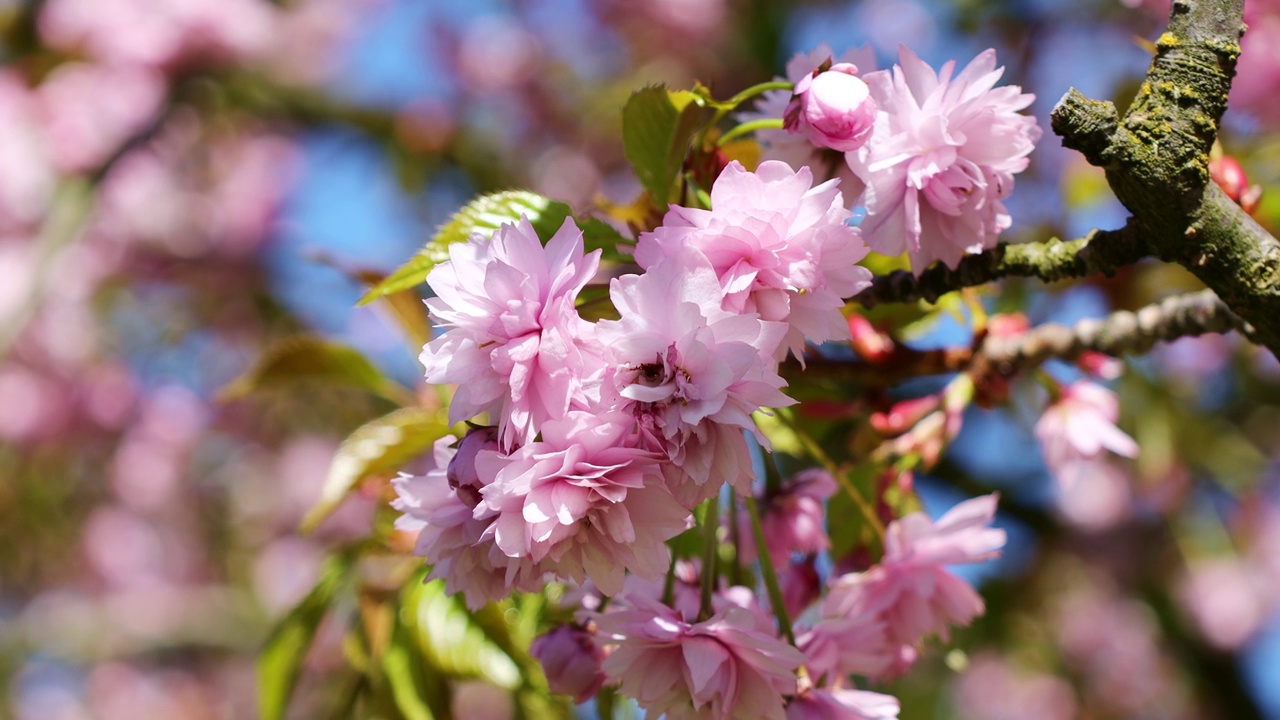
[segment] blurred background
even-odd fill
[[[0,0],[0,635],[0,716],[28,720],[254,718],[255,659],[271,627],[321,581],[328,557],[366,538],[401,554],[406,542],[390,533],[385,480],[367,483],[307,536],[298,532],[346,435],[420,388],[421,328],[407,327],[388,304],[355,307],[368,281],[399,266],[474,194],[525,187],[583,209],[632,201],[640,189],[620,150],[620,108],[631,91],[651,83],[707,84],[719,98],[780,74],[789,57],[826,43],[834,54],[868,44],[886,68],[904,43],[934,66],[996,47],[1006,82],[1031,91],[1045,136],[1011,199],[1012,241],[1074,236],[1125,221],[1102,177],[1048,134],[1048,112],[1069,86],[1127,105],[1164,23],[1161,2],[948,0],[801,1],[699,0]],[[989,600],[989,614],[887,689],[903,699],[903,719],[1280,718],[1280,365],[1230,336],[1164,345],[1117,380],[1124,426],[1142,445],[1141,457],[1068,497],[1055,495],[1031,433],[1038,407],[1029,401],[967,414],[964,433],[932,476],[917,481],[934,513],[970,494],[999,488],[1011,542],[1004,560],[970,573]],[[1280,7],[1248,0],[1251,26],[1222,144],[1264,188],[1280,179],[1280,139],[1269,133],[1280,109]],[[1067,321],[1140,305],[1196,283],[1178,270],[1144,263],[1107,280],[1052,287],[1011,281],[991,304],[1041,320]],[[320,626],[290,711],[292,718],[340,717],[359,662],[337,612]],[[380,394],[303,366],[257,375],[252,393],[225,388],[299,337],[357,348],[394,384]],[[490,671],[460,672],[452,694],[456,717],[509,717]],[[1258,218],[1275,228],[1280,206],[1265,194]],[[376,556],[350,573],[383,578]]]

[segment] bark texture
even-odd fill
[[[1243,31],[1243,0],[1174,0],[1168,30],[1156,41],[1157,52],[1133,103],[1121,119],[1112,103],[1093,100],[1072,88],[1052,112],[1052,127],[1066,146],[1080,151],[1093,164],[1103,168],[1114,193],[1132,214],[1131,226],[1159,259],[1184,265],[1214,291],[1233,312],[1254,326],[1256,341],[1280,356],[1280,244],[1209,180],[1208,157],[1224,112]]]

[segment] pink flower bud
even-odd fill
[[[531,646],[531,654],[539,660],[547,677],[549,687],[553,692],[574,697],[576,703],[580,703],[594,696],[603,685],[605,678],[601,668],[605,655],[591,633],[578,625],[562,625],[535,639]]]
[[[473,509],[481,500],[480,490],[484,485],[477,474],[475,464],[477,454],[483,450],[499,450],[497,427],[477,427],[470,430],[459,443],[457,452],[447,466],[447,478],[449,487],[456,491],[458,498]]]
[[[879,363],[888,361],[892,356],[895,345],[891,337],[874,327],[871,322],[861,315],[855,314],[849,316],[847,320],[852,339],[851,343],[856,352],[868,362]]]
[[[784,114],[784,127],[792,132],[802,132],[814,145],[843,152],[855,151],[862,147],[869,139],[875,123],[877,108],[866,83],[856,76],[857,67],[850,63],[838,63],[823,71],[819,68],[796,83],[793,97]]]
[[[925,416],[939,408],[942,399],[940,395],[930,395],[901,401],[891,406],[888,411],[872,413],[869,420],[871,427],[878,433],[885,437],[896,437],[906,432],[922,420]]]
[[[1262,193],[1262,187],[1258,185],[1249,185],[1247,174],[1237,159],[1230,155],[1224,155],[1210,160],[1209,167],[1211,177],[1224,191],[1230,198],[1238,204],[1250,215],[1254,214],[1260,201]]]

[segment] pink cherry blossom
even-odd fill
[[[276,10],[266,0],[51,0],[43,6],[39,19],[39,29],[43,39],[52,46],[67,50],[79,49],[92,58],[108,62],[168,67],[190,59],[228,60],[257,55],[270,46],[276,17]]]
[[[828,690],[814,689],[802,693],[791,700],[786,709],[786,720],[897,720],[900,710],[900,704],[896,697],[880,693],[851,689]]]
[[[1041,444],[1046,463],[1064,491],[1068,491],[1083,478],[1094,473],[1111,471],[1106,451],[1127,457],[1135,457],[1139,451],[1136,442],[1115,425],[1118,415],[1118,399],[1114,392],[1092,382],[1082,380],[1061,388],[1060,396],[1045,412],[1035,426],[1035,433]]]
[[[1035,99],[1016,86],[994,87],[1004,70],[997,69],[994,49],[983,52],[953,78],[954,61],[947,62],[938,74],[904,46],[894,68],[863,76],[880,111],[869,144],[846,156],[851,169],[867,184],[864,199],[868,214],[861,225],[867,244],[879,252],[894,256],[906,251],[917,274],[937,259],[953,268],[964,255],[994,246],[1000,233],[1011,225],[1011,219],[1001,201],[1013,190],[1013,175],[1026,168],[1029,154],[1042,133],[1034,117],[1018,114]]]
[[[602,665],[605,655],[592,633],[579,625],[561,625],[536,638],[530,648],[530,654],[539,660],[547,677],[548,685],[552,692],[572,696],[577,703],[581,703],[594,696],[601,688],[605,680]]]
[[[752,431],[764,442],[750,414],[761,407],[782,407],[794,402],[779,390],[785,383],[777,373],[773,356],[787,328],[781,323],[761,321],[754,313],[734,313],[721,308],[721,287],[706,259],[697,251],[686,247],[667,261],[650,267],[646,273],[613,279],[610,293],[621,319],[601,321],[596,326],[599,341],[608,349],[614,369],[610,385],[617,395],[616,406],[635,417],[643,445],[664,452],[672,462],[667,482],[676,498],[689,508],[716,492],[725,481],[748,493],[753,473],[743,430]]]
[[[840,615],[826,616],[828,609],[824,603],[818,620],[797,635],[798,646],[806,658],[806,666],[813,677],[834,679],[852,674],[871,676],[883,676],[895,663],[898,656],[898,648],[887,635],[884,621],[866,606],[843,609]]]
[[[138,66],[112,66],[90,63],[66,63],[56,68],[37,89],[51,154],[58,167],[65,172],[83,172],[96,169],[128,138],[142,129],[160,109],[166,90],[163,76],[152,69]]]
[[[867,613],[882,619],[891,644],[913,646],[926,636],[936,634],[946,639],[949,625],[966,625],[984,610],[984,602],[969,584],[946,569],[946,565],[981,561],[997,556],[1006,539],[1005,531],[989,527],[995,512],[997,495],[988,495],[961,502],[935,522],[922,513],[912,513],[891,523],[886,530],[885,554],[880,563],[865,572],[845,575],[832,582],[831,589],[821,608],[823,618],[855,617]]]
[[[0,166],[0,234],[6,235],[26,230],[43,216],[52,197],[56,181],[56,174],[41,120],[38,99],[17,72],[7,69],[0,71],[0,151],[6,159]]]
[[[666,491],[654,452],[626,446],[631,424],[623,414],[573,411],[563,419],[544,423],[539,441],[528,443],[509,455],[483,450],[476,455],[475,467],[482,484],[483,503],[475,509],[477,517],[492,511],[496,518],[482,539],[492,542],[510,558],[528,559],[539,568],[583,583],[589,577],[602,592],[611,596],[622,590],[625,570],[652,578],[661,577],[669,565],[670,555],[664,542],[691,526],[691,515]]]
[[[477,455],[482,451],[499,451],[497,429],[490,426],[471,428],[458,444],[456,452],[448,462],[446,472],[449,487],[454,490],[462,501],[473,508],[481,502],[481,488],[485,486],[478,474],[475,465]]]
[[[582,235],[570,217],[544,247],[529,221],[523,218],[518,224],[502,225],[490,239],[479,235],[449,247],[450,260],[433,268],[426,280],[437,296],[426,301],[432,317],[446,332],[425,346],[420,357],[430,384],[456,383],[458,388],[450,406],[450,422],[458,422],[486,411],[500,428],[501,441],[507,451],[534,438],[541,422],[564,417],[571,407],[587,407],[583,386],[587,375],[599,369],[598,357],[588,348],[592,327],[577,315],[574,304],[578,293],[597,271],[600,250],[584,255]]]
[[[1029,671],[1008,659],[986,652],[974,657],[968,669],[956,677],[952,690],[953,702],[959,717],[965,720],[1070,720],[1078,717],[1076,696],[1069,682],[1059,677]]]
[[[1244,20],[1249,30],[1240,41],[1240,53],[1235,76],[1231,86],[1230,104],[1233,109],[1241,108],[1269,123],[1280,117],[1280,104],[1277,100],[1277,75],[1280,71],[1280,53],[1276,42],[1280,35],[1280,3],[1266,0],[1255,0],[1246,4],[1244,8]]]
[[[873,129],[877,109],[865,82],[857,76],[858,67],[851,63],[836,63],[826,70],[817,70],[804,76],[795,84],[794,95],[784,114],[785,128],[793,132],[802,132],[814,145],[842,152],[854,151],[865,145]]]
[[[775,566],[785,567],[791,552],[814,553],[829,549],[830,542],[826,532],[824,501],[834,495],[837,488],[835,479],[826,471],[820,468],[812,468],[799,473],[784,483],[777,494],[763,499],[760,504],[763,535]],[[738,518],[740,540],[739,549],[743,562],[753,562],[758,555],[747,514],[743,511]]]
[[[823,583],[816,566],[817,555],[810,554],[800,561],[790,561],[777,567],[778,578],[786,608],[790,617],[797,617],[802,613],[822,595]]]
[[[672,720],[691,718],[711,718],[717,720],[784,720],[783,696],[796,692],[796,671],[804,657],[794,648],[759,628],[753,612],[734,606],[725,607],[703,622],[688,623],[668,607],[643,597],[627,598],[622,608],[608,611],[598,620],[599,632],[618,643],[602,666],[607,676],[620,684],[620,692],[632,698],[653,715],[664,713]]]
[[[541,589],[542,578],[528,558],[509,558],[491,542],[482,542],[482,538],[493,522],[495,514],[486,512],[484,506],[474,507],[465,503],[449,485],[446,468],[456,451],[451,446],[457,439],[446,435],[434,445],[435,468],[422,476],[401,476],[392,482],[398,497],[391,505],[403,514],[396,519],[396,529],[416,533],[415,554],[425,557],[433,565],[428,578],[443,579],[450,594],[462,593],[468,606],[474,609],[507,596],[514,590],[533,592]]]
[[[801,358],[805,339],[815,342],[849,338],[849,329],[840,311],[844,300],[870,284],[870,271],[855,264],[868,253],[857,229],[845,224],[851,214],[845,207],[836,180],[813,186],[812,170],[802,166],[797,172],[783,162],[766,161],[751,173],[734,160],[725,169],[712,186],[710,211],[672,206],[659,229],[640,235],[634,257],[646,271],[685,247],[695,248],[707,257],[723,289],[725,309],[735,313],[758,313],[762,320],[785,322],[789,327],[778,359],[788,350]]]

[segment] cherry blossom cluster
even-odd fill
[[[826,47],[794,59],[787,69],[796,91],[788,97],[784,90],[769,93],[749,118],[783,116],[786,131],[763,136],[767,157],[826,164],[825,153],[840,152],[836,161],[850,171],[857,182],[845,182],[853,203],[865,206],[866,216],[861,226],[866,243],[875,251],[890,255],[908,254],[913,270],[919,272],[938,259],[953,269],[962,257],[994,246],[1012,219],[1001,201],[1013,191],[1015,175],[1028,167],[1028,156],[1042,133],[1034,117],[1020,113],[1035,99],[1016,86],[995,87],[1004,70],[996,67],[995,50],[985,50],[956,75],[953,60],[936,72],[904,46],[892,70],[875,70],[874,56],[867,50],[850,51],[833,65]]]
[[[473,428],[448,461],[445,475],[403,481],[404,497],[446,504],[410,513],[426,523],[418,548],[438,563],[433,572],[476,606],[518,590],[538,589],[545,574],[594,584],[610,596],[622,590],[624,571],[660,578],[671,560],[664,542],[692,525],[691,510],[729,484],[749,495],[754,474],[747,434],[768,445],[751,417],[758,409],[790,406],[777,366],[790,350],[801,355],[805,343],[848,338],[841,300],[867,285],[869,273],[855,264],[867,253],[834,180],[814,186],[810,171],[768,161],[751,173],[735,163],[726,168],[711,190],[712,211],[674,206],[659,229],[640,237],[634,255],[642,273],[613,278],[609,292],[618,319],[588,322],[576,311],[577,296],[598,271],[599,251],[586,254],[581,233],[571,219],[543,246],[528,220],[450,247],[450,260],[434,268],[427,279],[436,296],[427,301],[433,320],[447,331],[423,348],[427,382],[458,385],[449,410],[451,423],[485,416],[490,424]]]
[[[1005,544],[1004,531],[991,528],[995,496],[966,501],[936,521],[916,512],[888,522],[880,562],[822,578],[814,560],[832,547],[825,529],[825,503],[837,490],[837,479],[824,470],[808,470],[762,493],[760,521],[729,517],[738,563],[759,561],[774,602],[761,604],[750,587],[723,587],[710,552],[699,592],[696,564],[673,560],[667,541],[694,526],[698,506],[711,544],[721,523],[717,500],[728,485],[739,498],[757,498],[752,443],[770,449],[752,415],[792,404],[778,366],[791,355],[803,366],[806,344],[853,340],[843,302],[870,284],[864,237],[871,232],[882,251],[910,254],[914,265],[940,257],[953,264],[964,252],[990,245],[1009,220],[1001,204],[1038,133],[1034,120],[1017,114],[1032,99],[1015,88],[995,88],[994,53],[984,54],[952,80],[950,64],[939,76],[904,49],[903,68],[860,76],[855,62],[812,64],[786,102],[784,127],[818,146],[845,152],[853,188],[868,206],[863,228],[854,227],[839,177],[816,183],[811,166],[766,159],[753,172],[732,161],[712,183],[708,208],[671,206],[659,226],[640,235],[633,250],[637,272],[609,280],[613,319],[587,320],[578,310],[580,296],[599,274],[601,251],[585,252],[582,233],[571,218],[544,244],[527,218],[450,246],[448,259],[430,271],[429,315],[442,332],[422,349],[427,383],[455,385],[448,420],[471,425],[465,436],[437,442],[434,471],[395,481],[400,528],[417,533],[416,552],[433,563],[430,575],[474,607],[557,580],[578,588],[583,601],[575,623],[554,629],[533,645],[554,690],[585,701],[607,682],[648,710],[675,718],[895,718],[897,699],[853,688],[850,675],[887,679],[910,668],[922,640],[968,623],[984,610],[980,596],[945,566],[989,559]]]

